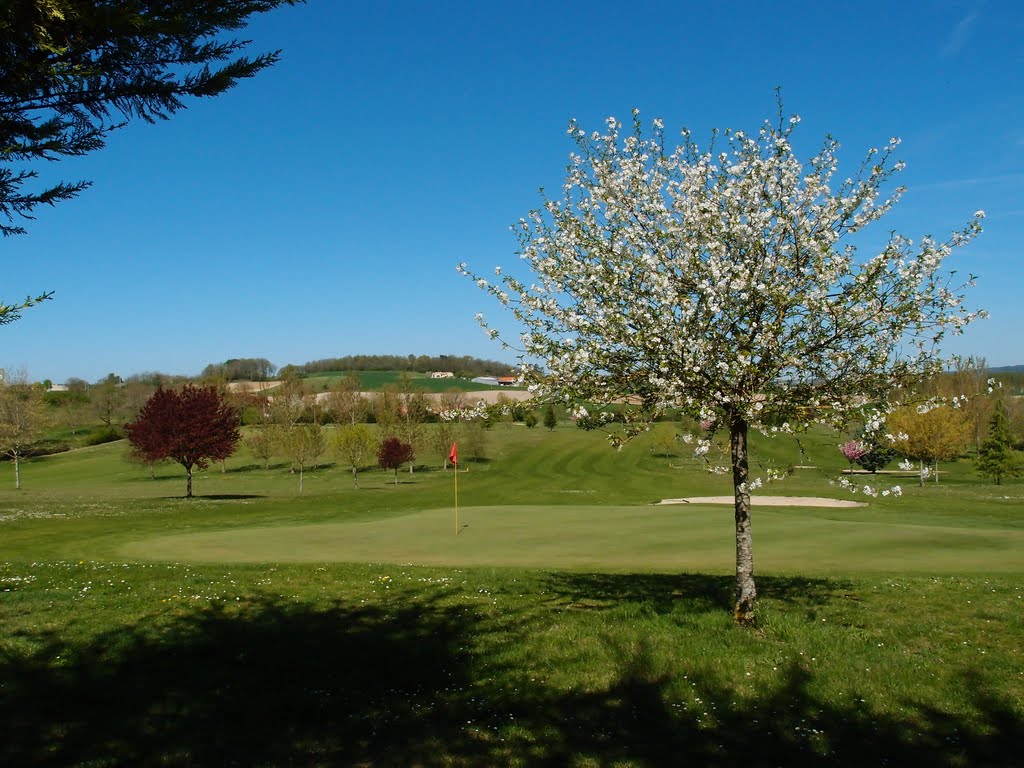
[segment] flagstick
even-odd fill
[[[454,463],[455,503],[455,535],[457,536],[459,533],[458,510],[458,470],[457,459]]]

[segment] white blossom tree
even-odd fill
[[[635,109],[631,131],[610,117],[605,133],[588,133],[572,121],[568,130],[578,149],[571,155],[561,199],[544,198],[543,205],[514,227],[530,275],[497,272],[497,279],[484,278],[460,264],[460,269],[511,311],[523,330],[519,347],[522,373],[539,397],[604,404],[628,396],[644,403],[625,435],[636,434],[647,419],[672,406],[698,419],[718,423],[728,430],[735,501],[736,570],[735,619],[742,624],[753,621],[755,591],[749,493],[761,479],[748,476],[748,429],[792,431],[819,421],[843,425],[863,402],[882,402],[895,387],[905,387],[941,368],[939,342],[982,314],[966,309],[964,291],[974,276],[961,283],[941,267],[947,255],[979,234],[983,211],[945,241],[926,236],[915,242],[894,232],[878,253],[862,258],[853,236],[891,210],[903,192],[902,186],[882,194],[903,165],[892,158],[899,140],[870,151],[854,176],[837,177],[837,141],[828,137],[816,155],[802,163],[790,142],[799,117],[785,117],[780,100],[777,120],[766,121],[755,137],[733,129],[714,134],[709,150],[701,150],[684,129],[680,146],[669,149],[660,119],[646,132]],[[480,314],[477,319],[494,339],[501,336]]]

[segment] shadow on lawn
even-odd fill
[[[242,500],[266,498],[266,494],[197,494],[194,498],[202,500],[211,500],[215,501],[226,500]]]
[[[601,608],[627,601],[647,604],[658,613],[685,612],[728,612],[733,608],[735,577],[700,574],[667,574],[637,573],[615,574],[558,572],[549,575],[545,586],[581,607]],[[823,604],[853,588],[850,582],[838,579],[795,577],[757,576],[758,595],[808,608]]]
[[[486,651],[488,634],[497,631],[467,609],[411,596],[396,608],[337,606],[327,609],[269,601],[192,613],[159,630],[136,627],[108,633],[85,646],[67,646],[52,638],[30,657],[0,656],[0,719],[7,734],[0,742],[0,764],[51,766],[92,765],[360,765],[383,766],[497,765],[562,766],[589,760],[589,764],[676,765],[1013,765],[1024,747],[1022,722],[1008,706],[987,696],[977,681],[964,681],[964,701],[978,713],[971,723],[912,701],[906,706],[918,713],[916,722],[890,719],[852,703],[841,707],[819,701],[810,691],[811,673],[793,666],[780,687],[743,699],[728,682],[688,674],[700,707],[672,699],[673,682],[650,671],[659,667],[642,640],[634,650],[619,652],[619,678],[605,690],[561,691],[501,665]]]
[[[175,501],[180,501],[184,504],[190,504],[200,501],[221,501],[244,500],[266,498],[266,494],[208,494],[196,493],[190,498],[180,495],[157,497],[164,500]]]

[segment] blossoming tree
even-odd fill
[[[568,132],[575,142],[560,200],[544,197],[543,205],[516,225],[521,255],[532,274],[496,271],[497,279],[484,278],[461,264],[459,268],[510,310],[521,327],[521,371],[538,395],[567,402],[607,403],[626,397],[642,403],[625,435],[636,434],[647,419],[670,406],[728,429],[735,504],[736,573],[734,618],[742,624],[753,620],[755,593],[749,493],[761,479],[750,477],[747,442],[750,428],[796,430],[818,421],[843,425],[864,402],[881,401],[897,386],[904,386],[941,368],[938,345],[946,333],[957,333],[979,314],[965,308],[965,286],[941,268],[945,257],[979,233],[983,211],[943,242],[927,236],[916,242],[894,233],[877,253],[865,258],[857,251],[856,234],[892,210],[904,188],[882,194],[902,165],[892,158],[899,140],[870,151],[852,178],[837,177],[837,142],[830,137],[806,163],[798,159],[790,141],[799,117],[785,118],[780,102],[778,120],[766,121],[755,137],[730,129],[714,136],[709,149],[701,150],[685,129],[679,147],[669,148],[660,119],[647,131],[634,110],[631,131],[611,117],[604,133],[587,133],[573,121]],[[477,318],[494,339],[501,336],[480,314]]]

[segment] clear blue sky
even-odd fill
[[[985,234],[952,265],[980,276],[971,302],[992,315],[946,346],[948,352],[983,355],[991,365],[1024,364],[1024,260],[1024,11],[1017,2],[702,3],[680,2],[343,2],[313,1],[257,19],[246,32],[256,50],[283,49],[281,64],[221,97],[196,104],[160,125],[135,124],[113,136],[101,153],[45,167],[46,178],[91,179],[95,185],[75,200],[41,212],[26,236],[4,239],[3,299],[54,289],[56,297],[0,331],[0,367],[25,368],[33,379],[96,378],[152,370],[188,374],[230,357],[266,357],[278,365],[357,353],[460,354],[512,359],[478,329],[473,314],[498,315],[498,307],[454,269],[461,260],[484,272],[515,261],[516,242],[507,227],[539,203],[538,187],[558,188],[571,145],[564,131],[571,116],[598,130],[608,114],[626,118],[634,105],[649,119],[661,115],[672,132],[686,124],[703,143],[713,126],[753,130],[775,110],[773,87],[782,85],[787,111],[802,115],[797,137],[808,155],[827,132],[842,141],[847,174],[867,149],[899,135],[908,195],[880,231],[944,235],[984,208]]]

